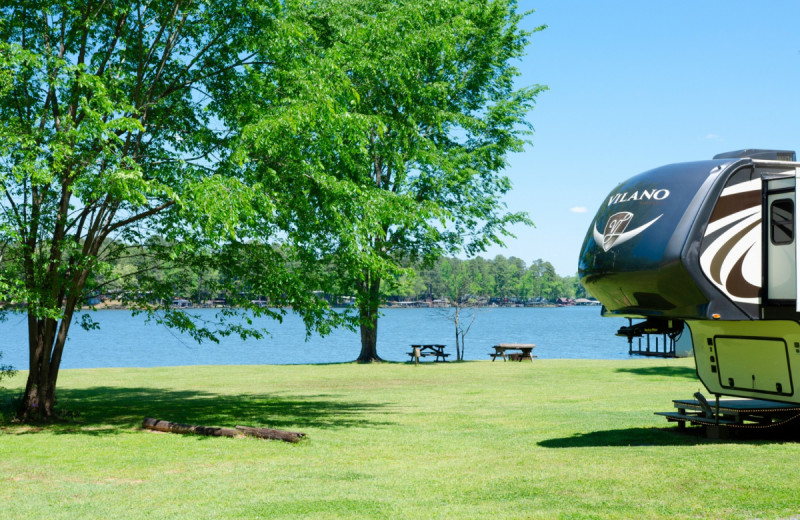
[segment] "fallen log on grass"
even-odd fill
[[[142,424],[142,428],[157,431],[172,433],[233,437],[250,436],[264,439],[279,440],[295,443],[300,441],[305,435],[304,433],[294,432],[264,428],[259,428],[244,426],[236,426],[236,428],[230,428],[212,427],[197,425],[191,425],[150,418],[145,418]]]
[[[304,433],[296,432],[292,432],[267,428],[259,428],[237,425],[236,429],[242,432],[246,435],[265,439],[278,440],[295,443],[300,441],[305,435]]]

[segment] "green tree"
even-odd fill
[[[495,283],[492,289],[492,293],[494,297],[503,299],[509,296],[509,289],[512,273],[512,267],[505,256],[497,254],[491,263],[493,274],[493,278]]]
[[[493,290],[495,283],[492,266],[491,262],[479,256],[468,260],[468,268],[471,278],[476,285],[476,294],[487,299],[494,295]]]
[[[405,300],[417,297],[425,292],[426,286],[423,279],[412,269],[407,269],[400,277],[397,281],[395,292],[397,294]]]
[[[553,301],[562,296],[562,287],[561,278],[559,277],[551,263],[545,261],[540,266],[540,270],[542,282],[542,296],[549,300]]]
[[[304,151],[303,163],[312,169],[318,165],[338,179],[349,179],[362,188],[371,203],[361,208],[362,241],[342,245],[349,255],[340,255],[339,273],[356,294],[362,340],[358,361],[367,362],[380,359],[376,348],[379,306],[384,297],[382,282],[396,277],[403,262],[429,261],[462,250],[470,256],[502,241],[510,224],[530,222],[523,213],[507,213],[501,199],[512,187],[502,172],[508,152],[521,151],[530,127],[525,118],[541,87],[515,88],[514,81],[518,74],[513,62],[523,54],[530,33],[520,29],[516,0],[307,0],[299,15],[314,32],[313,47],[295,60],[294,77],[298,78],[292,91],[304,111],[318,105],[317,118],[305,132],[286,132],[290,145]],[[313,88],[304,87],[309,78],[313,78]],[[286,106],[287,112],[297,111],[297,106]]]
[[[579,278],[575,275],[571,275],[563,278],[563,281],[565,289],[565,296],[572,298],[588,298],[587,292],[580,282]]]
[[[541,259],[536,259],[531,265],[528,270],[532,275],[533,279],[532,286],[532,296],[539,297],[551,300],[557,299],[560,295],[554,286],[558,280],[558,276],[552,264]]]
[[[185,2],[181,0],[110,2],[99,0],[11,0],[0,5],[0,292],[9,302],[26,306],[29,337],[29,374],[19,413],[23,419],[46,419],[54,416],[56,381],[69,329],[86,298],[113,282],[128,304],[164,323],[189,331],[197,340],[235,333],[245,336],[260,333],[225,319],[232,311],[224,311],[215,324],[200,324],[164,304],[198,286],[196,274],[218,271],[234,303],[247,308],[251,295],[265,294],[302,312],[307,324],[325,329],[336,318],[310,292],[329,278],[318,260],[326,258],[322,248],[307,248],[315,220],[305,220],[304,186],[288,175],[265,176],[240,153],[231,161],[234,146],[243,146],[240,124],[253,91],[263,96],[279,97],[271,88],[276,73],[269,54],[298,41],[279,0]],[[147,253],[136,261],[138,272],[114,269],[119,258]],[[340,218],[319,231],[327,233],[349,229]],[[279,249],[267,241],[281,240]],[[85,316],[81,325],[94,326]]]
[[[493,290],[493,296],[505,299],[512,299],[520,297],[520,289],[526,270],[525,262],[516,257],[511,257],[507,258],[501,255],[497,255],[491,263],[494,275],[495,284]]]
[[[531,297],[533,293],[533,288],[535,284],[534,273],[529,269],[524,269],[521,273],[517,285],[517,293],[521,302],[526,303]]]

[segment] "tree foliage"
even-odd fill
[[[53,417],[56,382],[68,332],[80,307],[94,294],[112,291],[131,308],[206,340],[230,334],[257,335],[261,332],[227,319],[237,309],[280,316],[280,312],[251,305],[252,299],[267,295],[274,305],[301,311],[308,327],[324,331],[351,318],[331,311],[312,291],[356,292],[362,336],[362,360],[376,359],[377,309],[387,287],[395,287],[409,262],[428,261],[460,250],[472,255],[503,239],[510,224],[529,222],[524,214],[506,212],[501,200],[511,185],[501,173],[507,153],[521,150],[529,126],[524,119],[540,87],[516,89],[514,60],[522,54],[530,34],[520,29],[516,0],[135,0],[123,3],[104,0],[14,0],[0,5],[0,290],[3,310],[24,308],[29,328],[29,374],[20,412],[22,418]],[[192,292],[227,295],[230,305],[215,323],[200,323],[168,306],[172,296]],[[88,328],[96,326],[85,316],[77,322]]]
[[[357,242],[336,240],[340,253],[333,264],[343,282],[342,290],[356,293],[362,337],[361,362],[379,359],[376,349],[378,308],[385,295],[384,281],[392,285],[402,276],[403,262],[429,261],[454,252],[478,253],[491,244],[500,244],[510,225],[529,222],[524,214],[507,212],[501,200],[512,185],[501,173],[508,153],[521,150],[530,128],[525,117],[542,87],[515,88],[515,60],[523,54],[530,34],[520,29],[516,0],[297,0],[296,16],[308,41],[303,53],[294,57],[277,87],[288,94],[280,107],[261,104],[260,109],[273,114],[260,124],[253,151],[277,161],[290,156],[303,172],[323,170],[333,183],[347,180],[358,187],[357,206],[340,205],[340,214],[357,216],[361,232]],[[302,123],[314,120],[313,131],[304,131]],[[285,136],[280,149],[275,143],[279,136]],[[270,146],[264,146],[263,136],[269,136]]]
[[[14,0],[0,6],[0,289],[6,308],[23,305],[28,318],[30,371],[20,413],[23,418],[47,418],[53,415],[56,380],[67,335],[75,313],[91,294],[113,287],[131,307],[150,313],[158,321],[187,330],[199,339],[214,339],[227,334],[259,334],[234,322],[202,324],[161,304],[211,270],[220,274],[211,292],[225,287],[240,307],[246,308],[254,295],[267,295],[302,312],[309,326],[325,329],[340,317],[329,313],[311,293],[328,281],[324,246],[306,247],[313,234],[347,234],[342,218],[316,228],[307,211],[305,192],[312,183],[321,199],[330,185],[294,177],[291,168],[268,172],[249,163],[247,153],[238,153],[254,92],[263,98],[283,96],[271,87],[279,81],[273,53],[278,59],[295,45],[295,34],[280,1],[172,0],[113,2],[102,0]],[[119,258],[134,258],[135,270],[115,271]]]

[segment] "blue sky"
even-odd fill
[[[549,28],[532,36],[526,57],[520,64],[520,85],[543,84],[551,89],[540,95],[529,117],[536,131],[525,152],[511,156],[507,173],[515,187],[505,200],[510,210],[528,212],[537,227],[514,227],[517,238],[506,240],[506,249],[492,248],[481,256],[518,256],[528,263],[538,258],[550,261],[561,275],[576,274],[579,249],[597,208],[616,184],[636,174],[664,164],[712,158],[717,153],[747,148],[800,149],[800,1],[724,1],[714,0],[632,1],[520,0],[522,10],[536,9],[524,22],[528,28],[546,24]]]

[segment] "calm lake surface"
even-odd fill
[[[145,323],[144,316],[132,317],[128,311],[102,310],[90,313],[101,329],[88,332],[73,324],[63,358],[62,368],[131,367],[243,364],[297,364],[352,362],[360,353],[360,337],[358,333],[339,330],[326,337],[312,336],[307,342],[301,319],[292,314],[287,315],[281,324],[267,320],[260,322],[273,333],[265,339],[242,341],[238,338],[224,338],[220,344],[208,343],[198,344],[191,339],[163,326]],[[619,327],[628,324],[626,319],[600,317],[600,307],[567,307],[563,308],[481,308],[466,339],[466,360],[487,360],[491,345],[499,343],[536,343],[534,354],[541,358],[625,359],[629,357],[626,339],[613,336]],[[382,358],[392,361],[407,361],[411,343],[439,343],[447,345],[446,350],[455,359],[454,327],[443,309],[391,309],[384,309],[378,328],[378,352]],[[25,316],[13,316],[0,324],[0,350],[3,362],[21,370],[27,368],[27,333]],[[213,308],[189,311],[210,318],[214,313]]]

